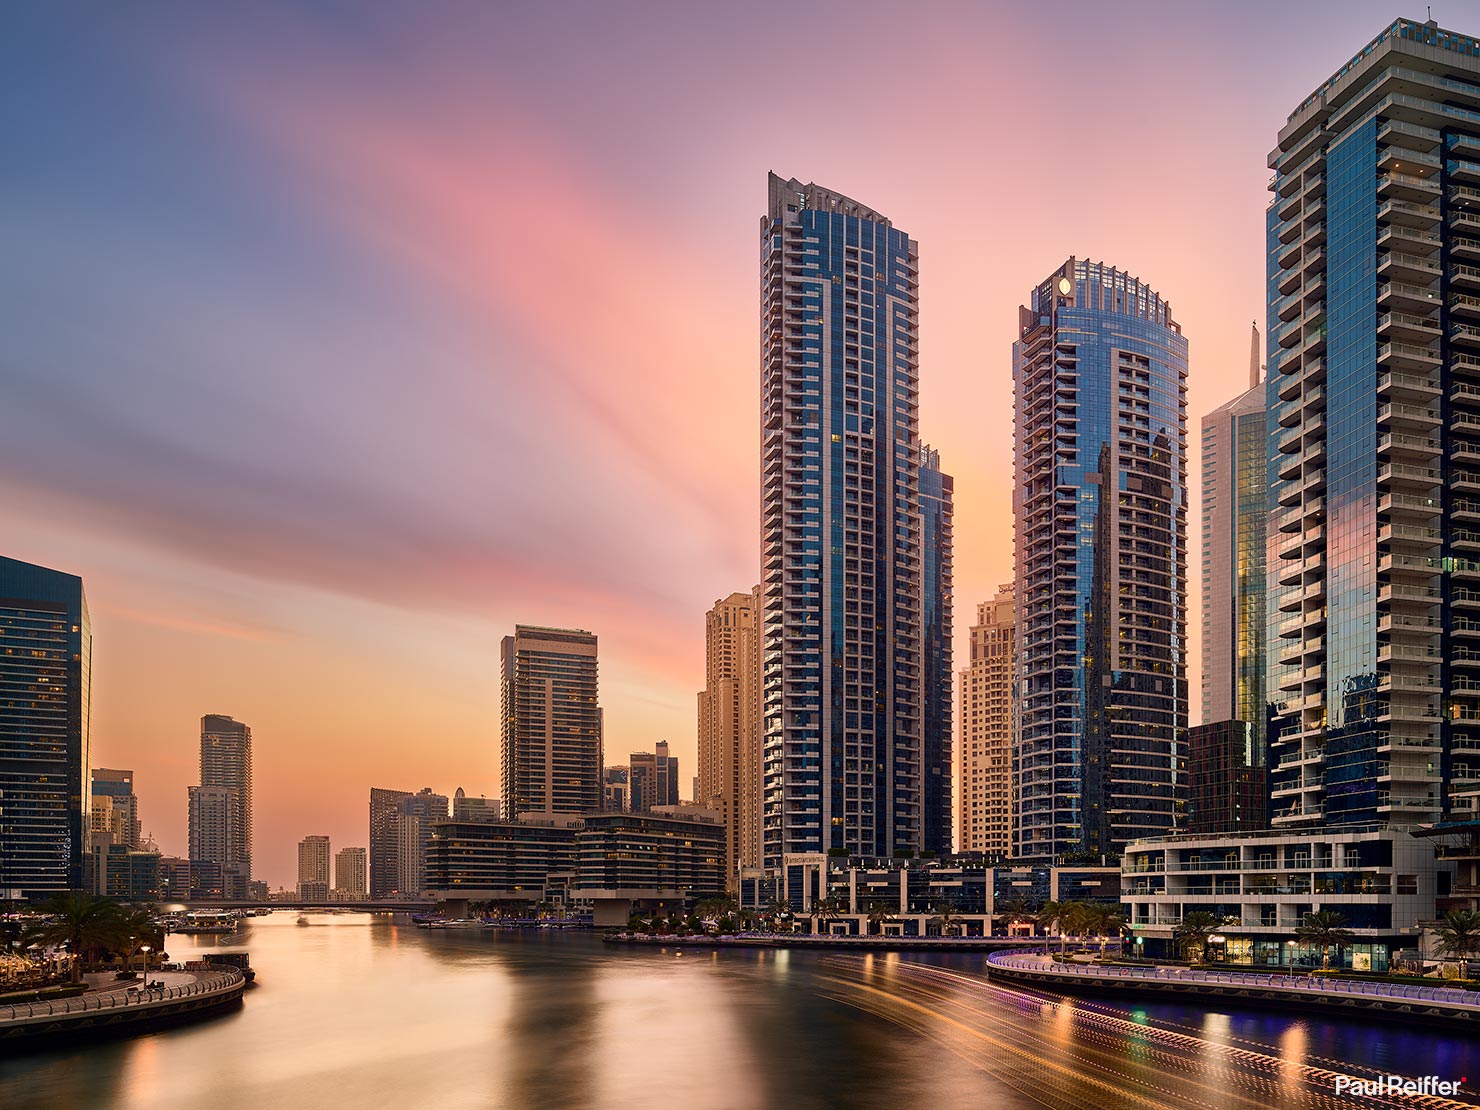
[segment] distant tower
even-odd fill
[[[714,605],[705,618],[706,687],[698,696],[698,773],[694,800],[703,805],[718,804],[726,827],[725,873],[733,890],[739,866],[760,867],[761,743],[760,623],[763,608],[759,586],[751,591],[734,593]]]
[[[234,846],[235,858],[231,860],[217,860],[223,867],[223,881],[233,897],[245,897],[247,883],[251,881],[253,842],[253,774],[252,731],[246,724],[226,715],[208,714],[201,719],[200,750],[200,779],[202,787],[228,790],[234,793],[231,841]]]
[[[105,796],[109,798],[113,816],[115,843],[123,844],[132,850],[139,849],[141,841],[141,824],[138,809],[138,800],[133,789],[133,771],[102,768],[93,768],[92,773],[92,794],[94,799]]]
[[[334,889],[337,894],[351,898],[363,898],[367,890],[367,858],[366,849],[362,847],[347,847],[341,849],[335,854],[334,877]]]
[[[330,861],[331,855],[330,840],[329,836],[309,835],[298,843],[298,893],[300,898],[306,901],[326,901],[329,895],[330,883]]]
[[[1265,388],[1260,379],[1258,326],[1253,327],[1249,388],[1202,418],[1202,596],[1202,642],[1203,646],[1202,717],[1204,724],[1235,719],[1252,725],[1253,749],[1261,766],[1265,732],[1265,598],[1266,524],[1269,516],[1266,453]]]
[[[1015,621],[1014,584],[1001,585],[993,601],[978,605],[976,624],[970,630],[969,665],[960,672],[960,697],[959,756],[961,783],[959,834],[956,839],[957,851],[1004,857],[1012,855],[1012,760]]]
[[[369,798],[369,841],[368,858],[369,892],[372,899],[386,898],[396,892],[400,878],[398,816],[402,800],[411,796],[408,791],[372,787]]]

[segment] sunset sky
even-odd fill
[[[705,609],[758,579],[758,227],[769,169],[844,192],[885,213],[921,243],[922,429],[956,479],[956,624],[959,662],[975,606],[1011,576],[1011,341],[1026,292],[1071,254],[1128,268],[1167,297],[1190,342],[1190,486],[1197,493],[1197,421],[1244,385],[1250,320],[1261,322],[1266,157],[1289,110],[1395,17],[1424,12],[1381,3],[1085,3],[1054,4],[439,5],[25,5],[11,9],[0,45],[0,553],[83,575],[95,621],[93,765],[135,768],[143,822],[168,854],[185,853],[186,786],[197,781],[198,717],[215,711],[247,721],[256,735],[257,877],[291,885],[303,834],[364,846],[369,786],[497,794],[498,640],[520,622],[586,627],[600,636],[608,763],[667,738],[692,776]],[[1197,504],[1193,500],[1190,581],[1197,588]],[[1188,674],[1196,717],[1198,656]]]

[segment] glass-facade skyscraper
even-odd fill
[[[0,898],[12,897],[11,891],[33,900],[83,886],[90,803],[90,698],[92,634],[85,593],[80,577],[0,556]]]
[[[926,778],[949,773],[926,765],[925,519],[921,508],[918,370],[918,246],[884,215],[832,190],[771,174],[760,230],[762,393],[763,740],[764,744],[763,858],[768,867],[783,865],[787,856],[833,853],[875,857],[926,848]],[[949,785],[934,804],[949,806]]]
[[[1020,313],[1020,339],[1014,344],[1016,641],[1019,704],[1013,755],[1016,800],[1014,851],[1024,858],[1050,858],[1071,852],[1113,853],[1130,840],[1172,832],[1180,815],[1188,706],[1186,675],[1186,407],[1187,345],[1167,303],[1142,281],[1110,266],[1071,258],[1037,287]]]
[[[1265,744],[1265,594],[1265,580],[1268,510],[1266,396],[1261,377],[1261,351],[1256,327],[1252,337],[1249,388],[1202,418],[1202,671],[1201,714],[1203,723],[1238,721],[1246,723],[1254,765],[1262,766]]]
[[[1276,825],[1420,823],[1446,816],[1474,817],[1480,788],[1480,42],[1433,24],[1397,19],[1294,110],[1270,157],[1274,198],[1268,211],[1268,408],[1270,416],[1270,750],[1273,821]]]

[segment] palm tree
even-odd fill
[[[959,916],[956,912],[955,904],[948,899],[944,899],[933,905],[934,915],[930,923],[936,926],[942,935],[948,935],[947,931],[959,923]]]
[[[57,895],[45,908],[50,919],[36,931],[36,938],[43,943],[68,946],[74,958],[71,975],[73,983],[80,982],[82,962],[97,958],[97,954],[120,938],[119,928],[122,918],[118,904],[110,899],[75,891]]]
[[[1083,950],[1083,938],[1090,930],[1091,907],[1085,903],[1076,901],[1065,902],[1062,929],[1077,939],[1076,950]]]
[[[1451,910],[1436,928],[1439,954],[1464,959],[1480,954],[1480,912],[1461,910]]]
[[[882,935],[884,923],[894,918],[894,913],[888,903],[880,900],[869,902],[866,908],[869,930],[873,931],[874,927],[878,925],[878,930]]]
[[[1021,896],[1013,896],[1003,900],[1002,904],[994,908],[1006,919],[1009,930],[1011,925],[1026,922],[1036,922],[1036,917],[1029,902]]]
[[[1233,919],[1221,917],[1205,911],[1193,911],[1184,915],[1182,922],[1176,927],[1174,934],[1183,949],[1184,957],[1193,963],[1193,952],[1200,960],[1205,953],[1208,939]]]
[[[114,927],[115,935],[108,948],[121,947],[126,958],[130,958],[146,944],[155,953],[162,951],[165,938],[164,929],[156,921],[152,912],[148,909],[137,907],[119,908],[118,917]]]
[[[1112,936],[1119,942],[1125,935],[1129,925],[1127,918],[1117,909],[1110,907],[1096,907],[1095,929],[1100,943],[1100,960],[1104,960],[1107,941]]]
[[[1346,920],[1345,916],[1335,911],[1323,910],[1306,914],[1296,931],[1297,938],[1309,945],[1320,946],[1322,953],[1322,969],[1329,969],[1330,947],[1340,948],[1354,941],[1354,934],[1345,928]]]
[[[842,904],[840,898],[829,896],[817,900],[813,905],[813,912],[816,919],[824,927],[821,932],[829,932],[826,926],[842,912]]]
[[[1047,933],[1051,930],[1057,931],[1060,942],[1060,955],[1065,954],[1066,930],[1070,923],[1073,903],[1065,901],[1050,901],[1043,905],[1036,917],[1036,924]]]
[[[790,903],[780,898],[774,898],[766,904],[763,914],[767,921],[769,930],[773,932],[777,931],[777,925],[780,919],[790,915]]]

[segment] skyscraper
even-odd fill
[[[939,452],[924,444],[920,445],[918,478],[922,552],[921,599],[923,670],[923,849],[943,856],[952,852],[952,680],[953,477],[940,471]]]
[[[190,786],[188,790],[188,847],[192,867],[197,863],[209,864],[213,874],[219,877],[213,885],[221,897],[246,897],[245,883],[241,879],[239,832],[239,798],[236,790],[223,787]]]
[[[1274,825],[1418,824],[1449,815],[1474,818],[1480,785],[1480,281],[1480,48],[1476,39],[1400,18],[1294,109],[1270,157],[1274,198],[1268,210],[1270,569],[1270,775]]]
[[[596,812],[603,802],[602,729],[598,697],[597,637],[589,632],[518,625],[513,635],[503,639],[501,681],[503,710],[501,736],[502,807],[505,818],[511,820],[526,812]]]
[[[785,865],[785,857],[833,851],[875,857],[925,849],[926,693],[918,378],[918,246],[885,216],[837,192],[770,174],[767,211],[761,221],[763,692],[764,779],[763,854],[767,867]]]
[[[207,714],[201,720],[200,749],[200,782],[203,787],[229,790],[235,794],[232,839],[236,852],[234,860],[217,859],[224,869],[235,873],[224,880],[233,889],[239,886],[243,897],[252,873],[253,829],[253,769],[251,728],[227,715]]]
[[[133,790],[133,771],[102,768],[93,768],[91,772],[91,793],[95,805],[98,798],[107,796],[112,814],[112,831],[116,842],[136,851],[141,845],[141,824],[138,809],[138,800]]]
[[[1179,811],[1188,707],[1185,669],[1186,521],[1185,469],[1187,345],[1167,303],[1140,280],[1110,266],[1071,258],[1033,291],[1029,305],[1020,308],[1020,338],[1014,346],[1016,643],[1020,706],[1014,750],[1016,855],[1047,859],[1069,851],[1115,852],[1129,840],[1172,831]]]
[[[300,898],[306,901],[324,901],[328,899],[330,884],[330,840],[329,836],[309,835],[298,843],[298,893]]]
[[[1002,585],[992,601],[978,604],[976,624],[970,629],[969,665],[960,672],[960,727],[959,731],[960,801],[956,850],[1004,857],[1012,855],[1012,765],[1015,626],[1015,597],[1013,584]]]
[[[705,616],[705,689],[698,694],[698,776],[695,801],[704,805],[718,804],[726,830],[725,875],[733,887],[739,866],[760,867],[761,741],[760,629],[762,604],[759,586],[749,592],[736,592],[717,602]]]
[[[91,664],[92,636],[85,594],[80,577],[0,556],[0,752],[0,898],[15,892],[33,900],[82,886],[88,842]]]
[[[633,752],[629,759],[629,805],[632,812],[648,812],[656,805],[676,805],[678,801],[679,770],[677,758],[669,755],[668,741],[657,741],[654,752]]]
[[[366,849],[362,847],[344,847],[334,854],[334,890],[336,894],[353,898],[363,898],[367,891],[367,860]]]
[[[400,875],[398,843],[398,827],[396,819],[402,800],[410,796],[410,792],[381,788],[371,788],[369,799],[369,894],[374,899],[386,898],[397,890]]]
[[[397,865],[396,889],[400,894],[412,897],[419,896],[425,888],[425,872],[426,850],[433,834],[435,823],[449,818],[449,799],[444,795],[436,794],[427,786],[420,791],[402,797],[393,816],[396,837]]]
[[[1269,514],[1266,457],[1265,387],[1262,383],[1258,327],[1253,328],[1248,389],[1202,418],[1202,722],[1211,723],[1234,720],[1251,725],[1251,752],[1258,766],[1263,766],[1265,727],[1265,595],[1266,527]]]

